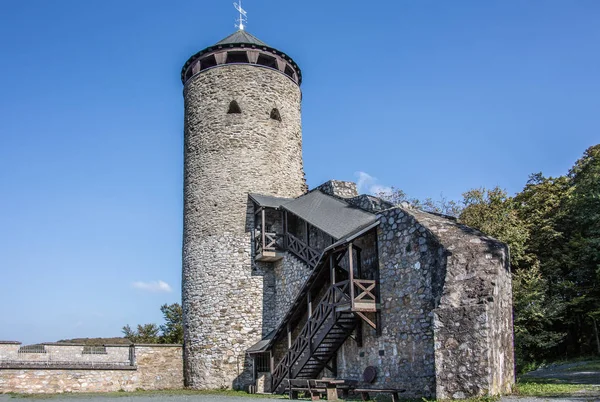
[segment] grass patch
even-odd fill
[[[557,379],[546,378],[542,379],[538,378],[520,378],[517,382],[514,394],[521,396],[537,396],[546,397],[559,396],[594,389],[588,385],[576,384],[566,384]]]

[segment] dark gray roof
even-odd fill
[[[268,347],[275,333],[274,329],[264,338],[246,350],[246,352],[250,354],[257,353],[261,353],[267,350]]]
[[[354,207],[339,199],[325,194],[318,190],[314,190],[282,206],[283,208],[305,220],[312,225],[325,232],[337,239],[340,239],[349,234],[378,220],[375,215]]]
[[[290,198],[277,197],[251,193],[249,197],[260,206],[265,207],[274,208],[278,208],[284,204],[294,200]]]
[[[235,44],[252,44],[260,46],[268,46],[268,45],[254,36],[247,32],[243,30],[238,30],[238,31],[228,36],[220,41],[216,43],[216,45]]]

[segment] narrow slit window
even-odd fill
[[[240,107],[238,103],[234,100],[230,102],[228,112],[226,113],[231,114],[241,114],[242,112]]]
[[[281,116],[279,111],[277,108],[273,108],[270,114],[270,118],[277,121],[281,122]]]

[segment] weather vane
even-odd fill
[[[247,24],[247,13],[242,7],[242,0],[239,0],[239,4],[238,2],[234,2],[234,6],[235,8],[239,13],[239,17],[240,18],[236,19],[237,24],[234,25],[241,30],[244,30],[245,24],[246,22]]]

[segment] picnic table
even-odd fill
[[[327,401],[335,401],[339,400],[338,394],[338,390],[342,390],[344,397],[347,397],[348,392],[352,386],[356,384],[356,381],[350,380],[331,378],[322,378],[320,379],[294,379],[288,380],[288,389],[291,399],[296,399],[299,391],[300,392],[310,393],[312,400],[316,401],[320,399],[321,394],[327,394]]]

